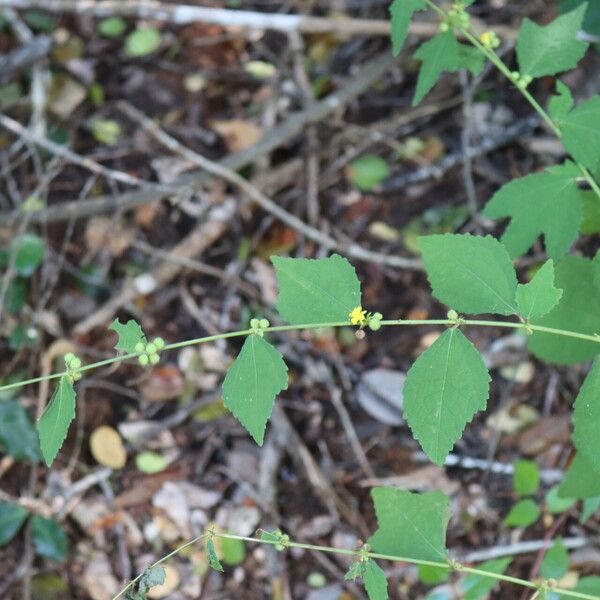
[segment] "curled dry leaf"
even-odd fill
[[[108,426],[100,426],[93,431],[90,437],[90,450],[95,460],[102,465],[114,469],[120,469],[125,466],[127,455],[121,436],[116,430]]]
[[[213,121],[211,125],[213,129],[223,137],[228,148],[232,152],[237,152],[245,149],[253,145],[261,139],[262,135],[262,129],[250,121],[239,119],[233,119],[231,120]]]

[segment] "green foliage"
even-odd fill
[[[569,12],[579,6],[587,5],[587,10],[582,28],[588,33],[593,35],[600,36],[600,3],[596,0],[559,0],[559,5],[561,12]]]
[[[27,233],[14,238],[10,248],[14,271],[19,275],[23,277],[30,277],[40,265],[43,259],[45,246],[43,240],[36,235]]]
[[[15,400],[5,399],[7,400],[0,400],[0,446],[3,452],[15,458],[20,459],[36,461],[40,459],[39,444],[38,437],[34,427],[25,409]]]
[[[518,284],[515,298],[520,316],[529,321],[543,317],[558,304],[562,296],[562,290],[554,287],[554,264],[552,260],[548,260],[536,273],[531,281],[527,284]]]
[[[479,410],[484,410],[488,399],[490,377],[480,354],[459,329],[453,328],[445,331],[417,360],[408,373],[404,387],[404,414],[414,436],[420,443],[424,451],[435,464],[442,465],[446,457],[463,432],[465,426]]]
[[[222,560],[226,565],[233,566],[241,564],[244,561],[246,554],[244,541],[230,538],[222,538],[220,541],[220,547]]]
[[[600,360],[596,360],[588,374],[580,390],[575,402],[573,416],[574,429],[572,438],[579,455],[585,457],[591,464],[594,471],[600,471],[600,454],[598,450],[598,441],[600,437]]]
[[[497,581],[492,578],[486,577],[482,575],[474,574],[469,574],[464,579],[462,583],[462,587],[464,595],[464,600],[480,600],[487,597],[492,590]],[[504,574],[513,558],[508,557],[488,561],[477,566],[478,570],[499,574]]]
[[[584,333],[600,332],[600,295],[594,281],[595,266],[591,260],[574,256],[567,256],[555,265],[555,286],[564,292],[559,304],[549,313],[540,319],[534,320],[535,324],[550,327]],[[572,364],[593,358],[600,350],[599,343],[535,332],[529,339],[529,349],[536,356],[549,362],[560,364]]]
[[[376,562],[370,559],[365,564],[364,571],[362,575],[369,600],[388,600],[388,593],[387,582],[384,571],[379,566]]]
[[[206,550],[210,568],[214,569],[212,570],[223,572],[223,568],[218,558],[214,542],[211,536],[207,541],[206,546]]]
[[[20,529],[28,516],[28,511],[24,508],[18,505],[6,502],[0,502],[0,549],[13,539]]]
[[[531,175],[511,181],[495,193],[484,209],[483,215],[492,218],[510,217],[511,221],[501,239],[512,257],[520,256],[531,247],[539,235],[544,235],[546,251],[553,258],[558,259],[566,252],[577,237],[581,220],[581,199],[576,180],[571,176],[546,172]]]
[[[118,336],[118,340],[114,347],[117,350],[121,350],[128,354],[136,353],[136,345],[141,342],[146,342],[146,337],[140,325],[135,320],[130,320],[125,324],[120,323],[119,319],[115,319],[111,324],[108,329],[116,332]]]
[[[276,273],[279,286],[279,298],[277,309],[282,318],[290,324],[306,324],[349,321],[349,312],[361,304],[360,284],[354,268],[346,259],[336,254],[324,259],[296,259],[273,256],[272,260]]]
[[[407,35],[411,18],[416,11],[421,11],[427,8],[426,3],[422,0],[394,0],[389,8],[391,16],[391,28],[392,50],[394,55],[398,55],[401,51]]]
[[[581,524],[585,524],[593,514],[600,510],[600,496],[595,496],[583,500],[583,506],[580,517],[579,521]],[[560,489],[559,494],[560,496]]]
[[[508,526],[523,527],[527,527],[536,522],[540,515],[540,510],[536,502],[531,499],[525,499],[519,501],[513,506],[504,520],[503,523]]]
[[[559,486],[554,486],[547,491],[544,498],[546,510],[552,513],[559,514],[568,510],[576,503],[576,499],[572,498],[566,498],[560,495],[559,494]]]
[[[582,204],[582,221],[580,227],[580,234],[589,235],[600,232],[600,203],[595,193],[591,191],[580,191]]]
[[[145,451],[136,455],[135,462],[138,469],[144,473],[149,474],[154,474],[162,471],[166,469],[168,465],[167,459],[162,455],[152,451]]]
[[[540,566],[540,572],[543,577],[547,579],[560,579],[567,573],[569,565],[569,554],[561,538],[558,538],[546,553]]]
[[[51,399],[38,423],[38,429],[41,452],[47,466],[51,466],[66,437],[71,422],[75,417],[76,396],[73,384],[67,375],[63,375],[60,379],[59,383],[53,394]]]
[[[64,560],[67,554],[67,538],[63,528],[56,520],[42,517],[37,515],[32,517],[31,522],[31,531],[36,555],[58,562]]]
[[[91,125],[91,130],[94,137],[100,143],[108,145],[113,145],[117,143],[121,134],[121,127],[117,121],[108,119],[95,119]]]
[[[551,97],[548,104],[548,111],[550,115],[554,120],[559,121],[567,115],[572,109],[574,105],[574,100],[570,89],[563,83],[557,79],[556,86],[557,95]]]
[[[121,36],[126,29],[127,25],[124,19],[118,16],[102,19],[98,24],[98,33],[104,37],[109,38],[113,38]]]
[[[513,486],[514,492],[520,496],[526,496],[535,494],[539,488],[540,480],[540,474],[539,469],[534,462],[527,460],[517,460],[514,465]]]
[[[568,469],[558,491],[559,496],[564,498],[581,499],[593,498],[600,495],[600,471],[594,470],[592,462],[587,457],[578,452]]]
[[[576,36],[582,25],[586,8],[584,4],[572,11],[559,17],[546,26],[539,26],[528,19],[524,19],[517,39],[517,57],[521,73],[534,77],[540,77],[555,74],[575,67],[587,50],[588,43],[577,40]]]
[[[408,491],[394,488],[379,487],[371,489],[378,525],[378,529],[368,542],[375,552],[415,559],[438,561],[446,557],[445,539],[447,525],[450,518],[449,500],[444,494],[437,492],[414,494]]]
[[[156,28],[148,27],[142,27],[135,30],[128,35],[125,41],[125,51],[128,56],[133,57],[140,57],[148,55],[152,53],[158,49],[161,43],[161,34]]]
[[[514,268],[505,248],[492,236],[479,237],[468,234],[444,234],[423,237],[419,238],[419,246],[421,250],[427,274],[434,296],[439,300],[456,310],[469,314],[490,313],[508,315],[516,313],[515,298],[517,283]]]
[[[163,567],[155,566],[157,567],[149,567],[143,572],[136,585],[129,589],[126,594],[125,600],[147,600],[147,594],[151,589],[153,587],[161,585],[165,582],[166,573]]]
[[[450,574],[450,569],[426,565],[418,565],[418,572],[420,581],[427,585],[435,585],[447,581]]]
[[[600,96],[595,96],[580,104],[563,118],[560,123],[563,144],[568,152],[579,162],[592,171],[596,171],[600,165]]]
[[[350,182],[362,191],[371,191],[390,175],[390,169],[388,163],[381,157],[374,155],[365,155],[356,159],[349,164],[347,171]]]
[[[275,398],[278,393],[287,388],[288,383],[287,372],[287,367],[279,351],[261,337],[253,334],[247,337],[238,357],[228,371],[223,384],[223,396],[224,404],[234,415],[260,446],[263,442],[266,424],[271,414]]]

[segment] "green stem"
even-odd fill
[[[429,566],[489,578],[539,591],[543,589],[545,584],[538,584],[519,578],[507,575],[490,572],[472,567],[468,567],[453,560],[443,561],[432,561],[400,556],[325,546],[289,541],[285,541],[285,547],[354,557],[358,560],[365,557],[376,560],[381,560],[418,565]],[[188,542],[177,548],[170,553],[153,564],[150,568],[157,566],[184,549],[208,536],[268,545],[281,545],[281,541],[244,536],[233,534],[211,531]],[[584,593],[556,587],[547,588],[563,596],[575,598],[582,600],[598,600],[598,597]],[[116,600],[139,580],[143,574],[141,574],[120,591],[112,600]]]
[[[520,322],[512,322],[488,320],[478,320],[462,319],[458,321],[447,319],[400,320],[381,320],[381,326],[405,327],[410,326],[439,326],[492,327],[523,330],[528,333],[533,332],[544,333],[577,339],[600,344],[600,336],[595,334],[586,334],[578,332]],[[165,345],[161,352],[212,342],[223,339],[227,339],[247,336],[253,333],[252,328],[231,332],[191,339]],[[326,328],[353,327],[350,321],[338,321],[317,323],[268,327],[262,331],[266,333],[312,330]],[[59,378],[68,373],[65,371],[36,377],[0,386],[0,392]],[[139,353],[131,353],[117,356],[83,366],[78,370],[82,372],[137,358]]]

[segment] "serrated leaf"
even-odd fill
[[[213,570],[223,572],[223,568],[218,558],[214,542],[212,538],[209,538],[207,541],[206,548],[209,565]]]
[[[581,257],[567,256],[557,263],[555,269],[555,286],[563,291],[563,295],[558,305],[549,313],[540,319],[535,320],[536,325],[568,330],[588,334],[600,332],[600,295],[594,283],[595,266],[592,261]],[[599,343],[543,333],[534,332],[528,339],[530,351],[538,357],[550,362],[560,364],[572,364],[593,358],[600,350]]]
[[[368,542],[375,552],[414,559],[437,561],[445,559],[447,552],[445,546],[446,528],[451,515],[448,498],[439,491],[419,494],[395,488],[379,487],[371,489],[378,525],[378,529]]]
[[[344,576],[344,580],[349,581],[354,581],[357,577],[362,577],[365,569],[365,562],[359,560],[352,563],[351,564]]]
[[[480,600],[487,597],[494,587],[498,582],[496,579],[475,574],[470,574],[465,577],[462,583],[462,587],[464,595],[464,600]],[[477,570],[498,574],[503,574],[506,570],[512,561],[512,557],[506,557],[485,562],[477,566]]]
[[[259,445],[263,443],[266,424],[271,414],[275,398],[280,391],[287,389],[288,382],[287,367],[280,352],[261,337],[254,335],[249,335],[246,339],[240,353],[228,371],[222,387],[224,405],[228,408]]]
[[[127,354],[135,353],[135,345],[141,341],[146,342],[146,337],[140,325],[134,320],[129,320],[127,323],[123,324],[116,318],[111,324],[108,329],[116,332],[118,336],[118,340],[114,347],[117,350],[122,350]]]
[[[439,33],[431,39],[421,45],[415,53],[414,57],[422,62],[419,72],[415,93],[412,104],[416,106],[434,86],[444,71],[456,71],[459,60],[459,45],[452,31]]]
[[[147,593],[153,587],[164,584],[166,575],[164,568],[157,566],[148,568],[144,571],[138,583],[138,590],[142,593]]]
[[[425,10],[427,7],[424,0],[394,0],[389,9],[391,16],[391,29],[392,51],[396,57],[401,51],[407,36],[410,22],[414,12]]]
[[[75,418],[76,396],[73,384],[67,375],[63,375],[38,423],[38,430],[41,452],[47,466],[51,466],[67,435],[71,421]]]
[[[0,549],[14,538],[25,521],[29,513],[26,509],[18,505],[6,502],[0,502]]]
[[[302,259],[286,258],[275,256],[271,258],[275,269],[280,291],[277,309],[282,318],[290,324],[307,324],[327,322],[341,322],[349,320],[349,313],[361,303],[360,283],[353,266],[344,257],[334,254],[327,259]]]
[[[529,321],[533,319],[539,319],[551,311],[559,302],[562,296],[562,291],[554,286],[554,264],[552,260],[548,260],[536,273],[531,281],[526,284],[518,284],[515,298],[520,316]]]
[[[517,282],[514,268],[506,250],[496,239],[490,236],[482,237],[465,234],[445,234],[420,237],[418,241],[422,254],[428,278],[435,297],[455,310],[470,314],[491,313],[509,315],[516,313],[515,296]]]
[[[579,520],[580,524],[585,524],[600,508],[600,496],[595,496],[593,497],[585,498],[583,501],[582,511]],[[560,488],[559,490],[559,496],[560,494]]]
[[[375,561],[370,559],[366,562],[364,571],[362,575],[369,600],[388,600],[388,592],[386,576],[384,572]]]
[[[569,566],[569,554],[561,538],[557,538],[551,547],[547,551],[540,566],[540,574],[546,579],[560,579],[567,573]]]
[[[3,452],[15,458],[36,461],[40,459],[39,444],[38,436],[32,423],[26,411],[17,401],[8,399],[6,400],[0,400],[0,446]]]
[[[538,488],[540,481],[540,474],[538,466],[533,461],[527,460],[519,460],[514,463],[513,486],[514,491],[520,496],[534,495]]]
[[[569,13],[559,16],[546,26],[540,26],[528,19],[524,19],[518,36],[516,49],[520,72],[524,75],[539,77],[554,74],[574,68],[587,51],[588,43],[577,40],[577,34],[582,25],[587,5],[582,5]]]
[[[580,453],[590,461],[595,471],[600,470],[600,360],[597,359],[590,370],[579,392],[574,405],[573,419],[574,429],[572,438],[575,446]]]
[[[581,199],[576,180],[564,175],[545,172],[531,175],[513,180],[498,190],[485,206],[483,213],[484,217],[495,218],[511,217],[511,221],[500,239],[513,258],[524,254],[533,244],[539,235],[544,235],[545,247],[550,257],[558,259],[566,252],[577,237],[581,220]]]
[[[528,527],[537,521],[540,515],[540,511],[539,507],[535,501],[531,499],[525,499],[518,502],[513,506],[504,520],[503,523],[508,526],[523,527]]]
[[[548,111],[551,117],[556,121],[562,120],[572,109],[574,105],[574,100],[571,91],[564,83],[557,79],[556,86],[557,94],[551,97],[548,104]]]
[[[53,519],[45,518],[37,515],[31,518],[31,532],[36,554],[45,558],[56,561],[61,561],[65,559],[67,554],[67,537],[63,528],[59,522]]]
[[[571,11],[575,8],[584,4],[588,6],[583,25],[583,29],[588,33],[593,35],[600,36],[600,4],[595,0],[559,0],[559,6],[562,13]]]
[[[598,169],[600,162],[600,96],[595,96],[580,104],[561,120],[560,126],[563,144],[568,152],[579,162],[594,172]]]
[[[594,469],[593,463],[583,454],[578,452],[567,470],[558,490],[558,495],[563,498],[584,499],[600,496],[600,471]]]
[[[469,70],[474,77],[480,74],[484,67],[486,58],[477,48],[466,44],[459,44],[458,53],[458,58],[456,68],[453,70],[465,69]]]
[[[404,396],[404,414],[413,435],[419,442],[427,455],[434,463],[441,465],[469,422],[478,410],[485,410],[489,392],[489,374],[478,351],[459,329],[453,328],[445,331],[416,361],[408,372],[403,392]]]

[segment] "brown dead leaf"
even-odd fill
[[[530,455],[536,455],[555,443],[566,444],[569,442],[571,434],[570,427],[570,416],[566,415],[562,416],[555,416],[543,418],[537,423],[523,432],[518,441],[519,448],[523,454]]]
[[[146,399],[154,402],[177,399],[182,393],[184,382],[184,378],[180,370],[175,365],[169,364],[156,366],[152,368],[147,378],[142,381],[140,385],[140,390]]]
[[[112,469],[120,469],[125,466],[127,457],[125,448],[120,434],[114,428],[107,426],[100,426],[93,431],[90,437],[90,449],[93,456],[98,463]]]
[[[233,119],[231,120],[213,121],[211,124],[212,128],[223,137],[228,149],[232,152],[237,152],[245,149],[253,145],[261,139],[263,130],[251,121],[240,119]]]
[[[135,232],[132,228],[120,227],[113,222],[113,220],[107,217],[92,217],[87,224],[85,234],[86,245],[92,252],[98,252],[107,247],[112,256],[120,256],[131,244],[135,237]]]

